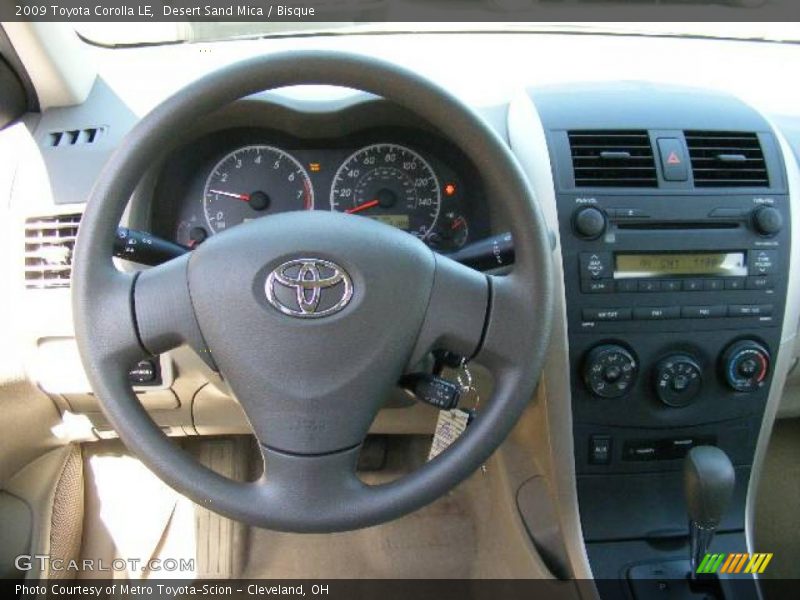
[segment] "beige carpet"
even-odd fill
[[[479,471],[449,494],[425,508],[393,522],[354,532],[319,535],[287,534],[251,529],[244,577],[269,578],[525,578],[547,577],[538,561],[531,557],[529,543],[518,525],[514,500],[506,495],[502,472],[497,464],[490,462],[485,471]],[[407,468],[424,460],[429,446],[429,438],[406,438],[390,444],[386,469],[361,475],[366,483],[376,483],[397,477]]]
[[[754,530],[755,550],[759,552],[771,552],[775,555],[763,576],[769,578],[800,578],[800,419],[795,418],[776,421],[769,447],[759,488],[756,506]]]
[[[209,514],[167,487],[116,442],[92,444],[87,449],[87,492],[83,556],[108,561],[117,557],[148,559],[152,557],[197,558],[197,570],[192,573],[170,573],[176,577],[319,578],[545,578],[551,577],[541,564],[520,521],[499,460],[493,460],[450,493],[425,508],[393,522],[354,532],[316,535],[286,534],[250,528],[240,533],[233,527],[222,528],[234,535],[209,534],[230,521],[220,517],[213,528],[202,526]],[[373,484],[389,481],[420,465],[427,456],[431,438],[423,436],[389,436],[386,467],[359,473],[365,482]],[[260,475],[261,461],[254,444],[242,444],[237,452],[250,463],[250,479]],[[217,440],[184,440],[185,446],[199,452],[221,443]],[[145,572],[127,572],[114,575],[146,579],[160,574]],[[223,570],[215,563],[225,561]]]

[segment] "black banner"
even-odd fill
[[[237,22],[477,22],[628,21],[674,21],[783,22],[800,20],[800,4],[795,0],[468,0],[288,0],[282,3],[261,0],[0,0],[0,21],[85,22],[225,21]]]
[[[3,597],[19,598],[82,599],[167,600],[195,598],[216,598],[226,600],[238,600],[275,597],[285,600],[313,599],[328,600],[538,600],[575,600],[592,597],[596,589],[603,600],[633,600],[633,588],[638,596],[653,598],[689,597],[681,594],[691,589],[702,597],[703,592],[712,597],[724,587],[726,597],[756,599],[754,581],[750,575],[733,575],[720,582],[716,580],[700,584],[690,583],[686,580],[596,580],[481,580],[423,579],[401,580],[392,579],[222,580],[141,580],[99,579],[38,581],[34,580],[4,580],[0,584]],[[800,580],[783,580],[767,579],[760,582],[764,600],[796,599],[800,590]]]

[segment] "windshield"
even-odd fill
[[[703,37],[784,42],[800,42],[800,26],[796,23],[767,23],[757,22],[727,23],[689,22],[615,22],[593,23],[537,22],[417,22],[407,23],[385,22],[318,22],[314,21],[280,22],[172,22],[150,23],[133,22],[119,23],[76,23],[75,28],[79,35],[91,43],[106,46],[123,46],[149,44],[185,43],[300,35],[348,35],[383,33],[492,32],[586,33],[628,35]]]

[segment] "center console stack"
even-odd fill
[[[594,575],[598,578],[623,578],[642,561],[688,556],[688,533],[681,471],[686,454],[695,446],[716,446],[730,458],[737,477],[731,500],[713,543],[746,553],[744,536],[746,491],[779,343],[786,300],[790,241],[790,210],[785,173],[778,143],[764,117],[732,97],[648,84],[587,85],[580,89],[543,88],[530,91],[545,128],[555,182],[565,289],[578,498],[583,531]]]

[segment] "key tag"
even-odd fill
[[[450,410],[440,410],[437,421],[427,461],[431,460],[443,452],[462,435],[474,417],[474,410],[468,410],[458,408]],[[456,380],[461,389],[462,398],[467,394],[474,394],[476,399],[474,406],[477,407],[479,399],[476,388],[474,387],[472,375],[466,365],[466,361],[462,361]]]
[[[472,402],[472,408],[464,411],[470,413],[470,421],[473,419],[480,403],[480,397],[477,389],[474,385],[473,375],[467,365],[466,360],[462,360],[459,370],[456,376],[456,380],[461,389],[460,394],[460,401],[462,402],[466,399],[472,398],[475,402]]]

